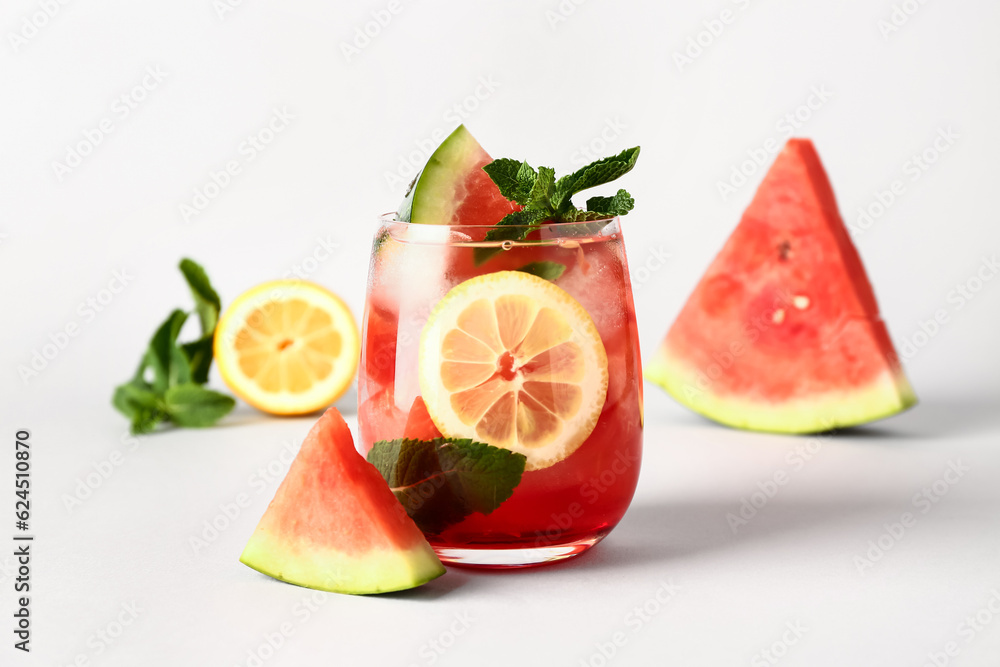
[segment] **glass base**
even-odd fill
[[[592,547],[607,535],[604,533],[591,537],[553,546],[520,548],[484,547],[472,546],[463,548],[437,545],[431,545],[443,564],[482,569],[509,569],[539,566],[575,557]]]

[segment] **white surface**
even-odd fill
[[[957,626],[987,603],[1000,582],[997,512],[1000,280],[987,281],[970,302],[955,295],[1000,248],[996,211],[1000,52],[995,37],[1000,5],[980,0],[928,3],[885,40],[877,25],[893,13],[893,2],[586,2],[552,29],[545,15],[560,3],[411,2],[349,63],[338,46],[388,3],[243,2],[220,21],[211,1],[68,3],[16,53],[9,38],[40,6],[33,0],[9,0],[0,11],[0,90],[0,267],[3,346],[0,358],[0,480],[10,480],[13,429],[28,426],[35,442],[35,654],[16,656],[1,625],[0,664],[71,664],[79,654],[96,665],[247,665],[247,653],[288,620],[295,633],[266,664],[429,664],[420,647],[447,632],[456,614],[469,613],[472,625],[436,664],[599,664],[593,644],[627,632],[627,642],[610,664],[747,665],[797,620],[808,629],[781,665],[920,664],[954,638],[962,652],[949,665],[992,665],[1000,647],[1000,619],[966,641]],[[466,122],[490,152],[570,170],[582,162],[577,147],[598,138],[608,123],[623,125],[603,153],[642,144],[638,169],[622,181],[639,203],[625,223],[644,353],[648,357],[748,201],[761,173],[723,202],[716,183],[770,138],[783,139],[778,121],[808,101],[814,86],[832,92],[797,133],[815,139],[849,223],[898,178],[906,191],[856,241],[922,404],[907,415],[829,442],[734,536],[725,519],[806,440],[733,432],[699,421],[647,386],[647,451],[635,506],[608,540],[577,562],[516,574],[451,573],[415,593],[373,598],[333,597],[304,624],[293,610],[306,591],[267,580],[237,563],[237,555],[276,485],[254,486],[249,476],[303,436],[310,420],[269,420],[242,406],[222,427],[202,432],[168,432],[144,439],[84,505],[69,513],[60,499],[122,444],[125,423],[108,405],[112,386],[130,375],[145,341],[170,308],[189,302],[175,263],[186,254],[204,263],[226,302],[249,286],[304,265],[310,277],[335,289],[360,314],[374,217],[397,204],[403,187],[384,180],[418,141],[452,128],[448,109],[479,91],[484,98]],[[854,562],[893,520],[957,458],[970,470],[875,566],[861,575]],[[243,169],[204,212],[185,223],[179,208],[231,159]],[[673,55],[726,7],[736,18],[691,65],[678,72]],[[252,502],[217,540],[196,555],[188,540],[241,492]],[[51,164],[107,116],[114,130],[61,182]],[[70,323],[80,329],[37,376],[23,382],[16,370]],[[133,600],[143,611],[100,656],[87,639]],[[295,116],[253,162],[240,152],[241,141],[268,125],[276,107]],[[653,596],[665,578],[682,588],[638,633],[624,615]],[[959,138],[917,181],[904,165],[949,126]],[[114,101],[159,65],[166,78],[124,119]],[[132,279],[98,314],[80,308],[123,268]],[[915,354],[905,353],[923,323],[942,312],[947,319]],[[325,244],[339,247],[310,271],[308,260]],[[13,594],[4,580],[0,616],[9,620]]]
[[[312,420],[268,420],[244,407],[223,427],[201,432],[170,432],[146,438],[84,504],[69,515],[57,500],[114,447],[121,420],[99,406],[68,405],[58,420],[34,409],[17,421],[34,427],[37,513],[34,610],[36,621],[34,658],[3,663],[68,665],[81,653],[98,665],[247,665],[248,655],[287,621],[295,632],[266,665],[361,664],[390,665],[428,664],[429,640],[445,638],[457,615],[471,618],[470,626],[435,663],[442,665],[578,664],[620,630],[628,637],[613,664],[706,666],[752,663],[756,653],[782,639],[787,621],[808,629],[782,665],[917,665],[951,641],[960,643],[960,665],[992,665],[1000,648],[1000,615],[967,645],[957,626],[984,606],[1000,588],[997,478],[1000,472],[995,406],[930,401],[915,411],[850,435],[817,440],[741,433],[706,424],[653,392],[648,402],[645,458],[638,493],[624,521],[604,542],[574,561],[519,573],[481,573],[457,569],[415,591],[372,598],[331,595],[308,619],[301,614],[310,591],[273,581],[237,563],[238,556],[277,485],[257,486],[254,472],[277,460],[285,442],[302,439]],[[734,535],[726,518],[778,471],[787,471],[788,482]],[[87,638],[117,619],[123,603],[139,605],[139,617],[106,652],[98,656]],[[860,571],[856,562],[905,511],[917,519],[873,566]],[[953,461],[969,469],[926,514],[912,498],[944,475]],[[191,538],[204,537],[205,521],[217,521],[242,492],[250,503],[215,540],[193,549]],[[654,599],[663,581],[680,588],[645,624],[631,610]],[[819,445],[814,457],[799,468],[794,461],[797,446]],[[9,604],[9,581],[4,581],[4,603]]]

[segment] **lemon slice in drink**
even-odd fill
[[[422,332],[419,351],[420,386],[423,400],[434,423],[446,437],[469,438],[526,455],[526,470],[544,469],[570,456],[586,439],[595,427],[605,401],[608,383],[607,357],[600,335],[586,310],[563,289],[546,280],[520,271],[501,271],[472,278],[452,288],[434,308]]]
[[[221,376],[229,387],[246,402],[268,413],[284,415],[306,414],[328,406],[339,398],[351,384],[359,362],[360,340],[357,326],[349,309],[340,298],[317,284],[299,280],[277,280],[260,285],[239,296],[226,311],[217,325],[214,343],[214,354]]]

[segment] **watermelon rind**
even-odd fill
[[[463,125],[459,125],[435,150],[422,170],[414,180],[397,212],[397,220],[425,224],[452,224],[457,205],[462,201],[457,195],[457,185],[463,181],[458,177],[474,167],[483,154],[483,148]]]
[[[679,403],[708,418],[725,425],[746,430],[790,434],[817,433],[865,424],[897,414],[916,404],[917,399],[902,369],[898,367],[885,371],[866,385],[794,398],[780,402],[753,399],[746,396],[726,396],[710,390],[710,382],[703,373],[692,367],[662,346],[643,372],[645,378],[663,388]]]
[[[419,586],[444,574],[445,569],[429,546],[423,544],[404,550],[382,550],[366,552],[363,556],[350,555],[309,542],[291,543],[285,538],[258,530],[247,544],[239,560],[257,571],[284,582],[313,589],[346,594],[375,594],[409,589]]]

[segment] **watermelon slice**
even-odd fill
[[[443,437],[428,412],[422,397],[417,396],[414,400],[407,418],[403,433],[403,438],[421,440],[430,440]]]
[[[241,555],[241,562],[271,577],[301,586],[340,593],[369,594],[401,590],[418,586],[443,574],[445,570],[420,531],[408,516],[378,471],[356,452],[348,426],[335,408],[330,408],[317,422],[307,436],[281,485]]]
[[[839,214],[832,188],[815,149],[810,140],[791,139],[776,159],[739,224],[693,292],[645,372],[646,378],[662,386],[682,404],[716,421],[739,428],[788,433],[806,433],[862,424],[903,411],[917,401],[902,369],[860,259]]]
[[[497,187],[482,168],[493,160],[462,124],[435,150],[411,185],[397,213],[397,220],[428,224],[469,225],[494,225],[509,213],[520,209],[518,205],[504,198]]]

